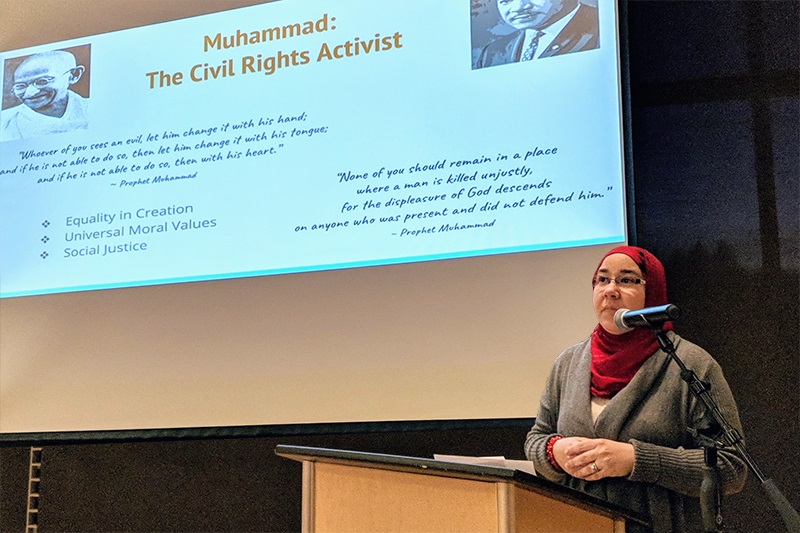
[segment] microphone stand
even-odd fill
[[[695,372],[687,368],[677,354],[673,343],[660,327],[652,328],[659,345],[681,369],[680,376],[688,385],[691,391],[706,407],[708,415],[714,420],[711,429],[715,431],[715,437],[708,437],[699,430],[689,428],[690,433],[697,437],[704,450],[704,457],[707,468],[701,486],[701,505],[704,525],[706,532],[722,532],[721,495],[717,465],[717,449],[724,447],[733,447],[757,477],[778,511],[789,533],[800,533],[800,517],[771,479],[767,479],[761,470],[749,454],[742,442],[742,435],[727,421],[710,393],[710,384],[699,379]]]

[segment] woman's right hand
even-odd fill
[[[567,450],[574,445],[590,439],[582,437],[563,437],[555,442],[552,449],[554,458],[561,468],[567,473],[574,476],[574,472],[570,472],[565,466],[572,457],[567,454]]]

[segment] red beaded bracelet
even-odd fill
[[[549,438],[546,444],[546,457],[548,461],[553,467],[555,469],[560,472],[564,471],[562,467],[559,465],[554,456],[553,449],[555,443],[563,437],[560,435],[554,435]]]

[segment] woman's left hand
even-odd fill
[[[565,450],[566,455],[568,460],[562,465],[565,471],[571,476],[590,481],[594,481],[608,477],[627,477],[633,469],[635,458],[634,448],[631,444],[605,439],[586,439],[574,444]]]

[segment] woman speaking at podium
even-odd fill
[[[535,424],[527,436],[525,450],[540,476],[647,515],[651,524],[651,529],[629,523],[628,531],[679,532],[704,531],[699,498],[706,468],[703,449],[691,429],[701,429],[706,418],[704,404],[695,397],[681,377],[679,367],[660,347],[650,328],[636,328],[623,332],[613,319],[619,309],[635,310],[667,304],[666,279],[662,263],[645,249],[621,245],[603,257],[592,280],[594,309],[599,323],[588,339],[565,350],[556,360],[546,383]],[[668,331],[680,359],[704,381],[710,384],[710,392],[727,421],[741,434],[741,425],[734,399],[719,365],[705,350]],[[721,449],[718,453],[717,467],[722,493],[738,492],[743,488],[747,474],[747,465],[730,449]],[[662,330],[672,330],[671,322],[664,322]]]

